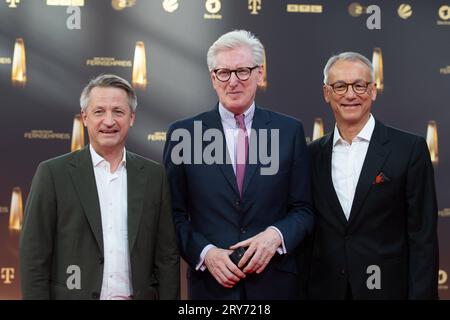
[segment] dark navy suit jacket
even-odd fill
[[[194,142],[194,121],[201,121],[201,127],[203,132],[210,128],[219,129],[222,137],[224,155],[227,149],[219,112],[217,107],[213,110],[175,123],[170,126],[164,151],[164,160],[171,187],[174,220],[178,237],[181,254],[190,266],[188,273],[188,290],[190,299],[240,299],[243,291],[247,299],[293,299],[298,297],[299,288],[297,262],[293,253],[305,236],[312,231],[314,222],[310,192],[309,158],[302,124],[296,119],[270,111],[256,107],[252,124],[252,130],[267,129],[269,137],[267,143],[270,151],[270,143],[278,143],[270,139],[270,129],[279,129],[279,171],[273,175],[262,175],[260,169],[265,166],[258,160],[256,164],[247,164],[242,199],[239,195],[233,166],[224,160],[224,164],[193,164],[194,154],[194,147],[190,148],[192,164],[174,164],[171,154],[178,141],[170,141],[175,129],[185,129],[190,133]],[[263,273],[249,275],[231,289],[223,288],[208,271],[196,271],[195,267],[198,263],[201,252],[209,243],[221,248],[226,248],[238,242],[251,237],[265,230],[269,226],[274,226],[281,231],[287,251],[285,255],[275,254]],[[203,142],[203,150],[210,142]],[[255,142],[252,136],[251,144]]]

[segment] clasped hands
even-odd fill
[[[207,252],[204,262],[208,270],[221,285],[227,288],[231,288],[248,274],[253,273],[260,274],[266,267],[274,255],[277,249],[281,244],[281,239],[276,230],[269,228],[264,231],[250,238],[235,244],[228,249],[212,248]],[[230,260],[229,256],[233,251],[240,247],[248,248],[237,266]],[[240,269],[245,266],[243,270]]]

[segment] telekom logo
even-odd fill
[[[11,284],[13,279],[15,278],[15,269],[12,267],[3,267],[0,272],[1,278],[2,279],[4,284]]]

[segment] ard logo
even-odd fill
[[[205,7],[208,12],[212,14],[216,14],[220,11],[221,7],[221,3],[220,0],[207,0],[205,3]]]
[[[221,1],[219,0],[206,0],[205,4],[205,8],[207,12],[208,13],[204,13],[204,19],[222,19],[222,15],[220,14],[221,6]]]

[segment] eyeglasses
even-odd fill
[[[212,70],[215,74],[217,79],[222,82],[226,82],[227,81],[231,78],[231,74],[234,73],[239,80],[244,81],[248,80],[250,78],[251,74],[254,69],[259,67],[258,64],[257,66],[251,67],[243,67],[233,70],[223,68]]]
[[[346,83],[342,81],[340,81],[327,85],[332,88],[333,92],[339,95],[345,95],[348,90],[348,87],[351,86],[353,90],[354,93],[359,94],[363,94],[367,92],[369,84],[373,83],[371,82],[361,81],[357,81],[353,83]]]

